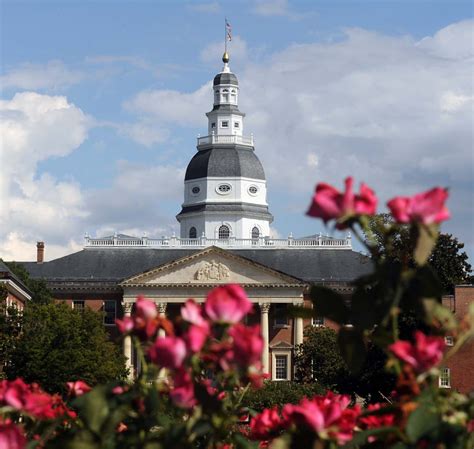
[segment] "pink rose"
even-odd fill
[[[185,305],[181,307],[181,315],[183,319],[192,324],[200,326],[207,324],[205,320],[202,315],[202,307],[193,300],[191,299],[186,301]]]
[[[190,408],[194,406],[197,402],[194,395],[194,387],[191,376],[188,372],[183,369],[179,369],[175,374],[173,378],[174,380],[174,385],[169,394],[171,399],[176,406],[183,408]]]
[[[345,181],[345,192],[340,192],[332,186],[325,183],[321,183],[316,186],[316,191],[309,209],[308,208],[307,215],[321,219],[326,223],[333,219],[338,220],[347,216],[356,214],[371,215],[375,214],[377,206],[377,199],[374,192],[362,182],[359,195],[353,193],[353,177],[348,177]],[[347,227],[344,223],[338,223],[335,228],[342,229]]]
[[[20,377],[12,381],[5,380],[1,381],[0,386],[0,402],[4,402],[8,405],[16,409],[21,410],[24,406],[26,401],[26,397],[30,392],[30,388]]]
[[[27,440],[20,428],[13,423],[10,419],[2,420],[0,418],[0,449],[22,449],[26,448]]]
[[[321,439],[335,439],[340,445],[352,439],[352,434],[356,424],[356,420],[360,412],[359,408],[348,409],[350,401],[349,396],[337,395],[329,391],[325,396],[316,396],[312,399],[303,398],[298,405],[286,404],[282,410],[282,414],[287,426],[293,425],[306,427],[306,428],[315,432]]]
[[[276,436],[282,430],[283,426],[283,421],[278,412],[277,406],[270,409],[265,409],[258,415],[253,418],[250,423],[250,434],[252,439],[259,440],[267,440],[272,438]]]
[[[233,357],[240,366],[244,368],[261,361],[261,357],[263,349],[263,339],[260,330],[260,326],[256,325],[252,327],[237,323],[232,326],[228,332],[233,340]]]
[[[253,307],[252,304],[247,297],[244,290],[238,285],[234,284],[231,284],[213,289],[208,295],[204,307],[207,316],[213,321],[227,323],[235,323],[240,321],[245,315],[251,311]]]
[[[139,296],[135,304],[135,315],[137,318],[141,318],[145,320],[152,320],[158,316],[158,312],[156,306],[156,305],[153,301],[146,299],[142,296]]]
[[[120,333],[126,334],[132,331],[134,327],[134,325],[133,321],[131,317],[126,316],[122,319],[124,320],[116,319],[115,321],[118,329]]]
[[[444,203],[448,196],[448,190],[438,187],[436,187],[428,191],[409,197],[396,197],[390,200],[387,204],[395,220],[400,223],[418,222],[427,225],[435,223],[439,223],[450,218],[450,214]]]
[[[445,348],[445,342],[443,337],[431,336],[427,336],[420,331],[416,331],[414,335],[415,337],[415,342],[413,345],[410,341],[400,340],[389,346],[389,350],[398,358],[414,368],[417,373],[421,373],[427,371],[440,362],[443,356],[443,352]]]
[[[181,338],[172,336],[167,336],[163,337],[158,337],[155,342],[150,348],[148,352],[151,360],[156,364],[164,368],[168,368],[175,369],[181,367],[186,356],[186,347],[185,343]]]
[[[185,341],[187,346],[191,352],[195,353],[201,350],[210,334],[210,328],[207,322],[204,322],[204,325],[191,325],[188,329],[186,333],[183,337]]]
[[[70,394],[74,396],[80,396],[92,390],[92,388],[86,383],[80,380],[73,382],[67,382],[66,386],[67,385],[69,393]]]

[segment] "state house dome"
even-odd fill
[[[191,160],[187,168],[185,176],[185,181],[202,178],[211,177],[221,177],[248,178],[261,180],[265,180],[265,175],[263,167],[260,161],[252,148],[245,148],[237,146],[232,148],[226,147],[214,147],[207,149],[198,151]]]

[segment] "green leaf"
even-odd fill
[[[399,429],[396,427],[380,427],[382,428],[371,429],[354,433],[352,440],[343,446],[343,449],[347,449],[360,446],[367,443],[367,439],[371,436],[375,436],[382,437],[386,435],[395,434],[399,434]]]
[[[418,236],[416,245],[414,253],[414,258],[418,265],[424,265],[427,261],[433,250],[436,244],[437,239],[438,235],[437,225],[433,225],[429,227],[422,225],[418,225]]]
[[[316,286],[311,286],[310,295],[315,309],[315,313],[320,316],[323,316],[339,324],[344,324],[347,322],[349,315],[349,311],[343,296],[326,287]]]
[[[76,399],[75,404],[80,409],[80,416],[84,421],[89,429],[98,435],[100,435],[101,429],[108,417],[109,413],[109,407],[106,398],[106,391],[105,386],[100,386],[95,388],[90,392]]]
[[[432,412],[428,406],[424,405],[420,405],[410,416],[407,423],[406,432],[411,441],[414,442],[418,441],[421,437],[426,435],[437,428],[440,424],[440,420],[438,416]]]
[[[440,304],[436,299],[432,298],[425,298],[423,302],[426,314],[426,320],[428,324],[433,324],[436,322],[440,323],[443,329],[447,330],[451,330],[456,329],[457,323],[452,312],[447,308]]]
[[[341,354],[348,367],[352,373],[356,374],[360,372],[364,364],[366,357],[366,346],[362,334],[356,329],[352,327],[342,327],[339,331],[338,338],[338,342]]]

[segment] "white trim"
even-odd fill
[[[291,381],[292,365],[291,357],[292,355],[292,349],[283,349],[279,348],[277,349],[271,349],[272,365],[272,381]],[[287,379],[276,379],[276,356],[287,356]]]
[[[31,300],[32,298],[27,292],[17,285],[17,283],[10,279],[0,279],[0,282],[6,284],[7,288],[8,291],[13,294],[17,296],[25,302]]]
[[[446,367],[441,367],[440,370],[439,381],[438,379],[439,388],[451,388],[451,372],[450,368]],[[446,380],[446,384],[443,385],[442,382],[442,377],[444,372],[446,372],[447,375],[445,379]]]

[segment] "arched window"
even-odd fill
[[[189,233],[189,238],[195,239],[196,237],[197,239],[197,231],[195,227],[194,226],[190,228]]]
[[[228,239],[230,236],[230,230],[228,226],[224,225],[223,225],[219,227],[218,236],[219,239]]]
[[[222,101],[224,102],[228,102],[229,100],[229,90],[227,89],[223,89],[222,94]]]
[[[259,230],[255,225],[252,230],[251,235],[252,239],[256,240],[257,239],[258,239],[260,235],[260,231]]]

